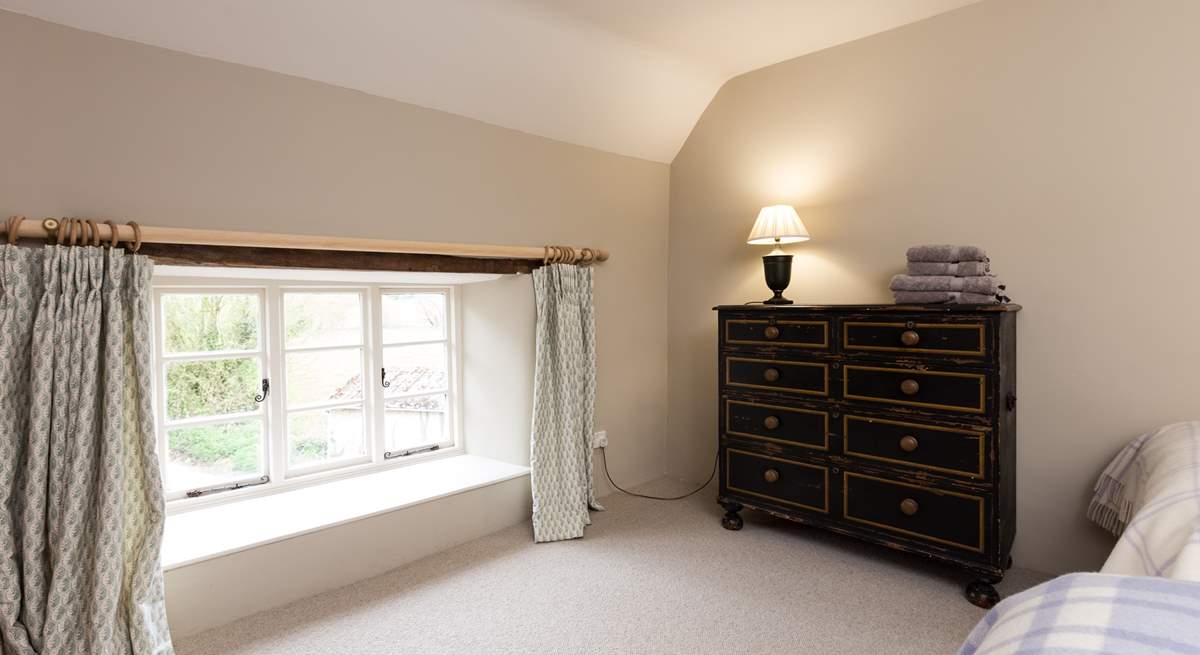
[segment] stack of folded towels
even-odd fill
[[[1010,299],[1004,295],[1005,288],[990,272],[990,261],[983,249],[973,246],[923,245],[909,248],[907,252],[907,274],[897,275],[892,278],[890,286],[897,304],[924,304],[941,303],[986,304],[1006,302]]]

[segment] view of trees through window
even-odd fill
[[[169,486],[180,489],[212,485],[226,480],[255,477],[265,473],[264,423],[255,395],[260,393],[263,361],[260,353],[261,331],[261,295],[254,293],[179,293],[162,296],[161,306],[164,364],[166,421],[168,425],[184,423],[167,430],[167,478]]]
[[[169,492],[216,486],[270,475],[274,480],[310,468],[382,460],[383,453],[446,442],[450,434],[450,348],[446,292],[384,290],[373,296],[370,289],[297,290],[269,288],[255,291],[190,289],[160,291],[158,312],[162,342],[159,366],[166,484]],[[272,334],[265,318],[269,302],[277,303],[281,326]],[[268,455],[275,448],[285,453],[282,471],[272,471]],[[264,396],[262,382],[277,365],[283,379],[271,381],[271,394]]]

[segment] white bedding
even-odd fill
[[[1180,580],[1200,581],[1200,420],[1169,425],[1140,436],[1123,449],[1108,466],[1096,484],[1094,496],[1088,510],[1088,518],[1121,537],[1101,571],[1105,573],[1167,577]]]

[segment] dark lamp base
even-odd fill
[[[791,270],[793,255],[768,255],[763,257],[764,273],[767,285],[774,293],[773,297],[762,302],[768,305],[792,305],[793,301],[784,297],[782,293],[790,283]]]

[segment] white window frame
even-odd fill
[[[460,285],[445,285],[380,283],[296,282],[289,280],[254,278],[208,278],[166,277],[153,280],[155,423],[160,462],[165,477],[167,458],[166,368],[170,362],[195,358],[214,359],[230,356],[260,356],[263,363],[262,372],[270,381],[270,391],[263,403],[266,474],[270,480],[264,483],[254,476],[205,489],[205,494],[189,498],[186,490],[170,491],[166,497],[169,512],[226,503],[325,482],[465,453],[462,429],[462,329],[460,317]],[[332,292],[353,291],[361,293],[363,317],[363,387],[364,425],[367,454],[360,457],[289,468],[286,393],[283,306],[285,292]],[[386,456],[384,396],[378,373],[383,367],[382,296],[390,292],[443,294],[446,299],[445,343],[447,360],[447,438],[411,454]],[[256,352],[205,353],[194,355],[166,354],[162,295],[177,293],[252,293],[260,295],[259,348]],[[228,422],[231,416],[198,420],[200,424]],[[428,340],[417,342],[391,343],[387,346],[439,343],[444,340]],[[413,395],[433,395],[435,391]],[[243,483],[242,488],[228,488]]]
[[[272,450],[275,456],[272,469],[283,472],[284,479],[296,478],[331,470],[371,463],[375,460],[373,450],[374,433],[369,419],[381,406],[377,404],[370,373],[374,358],[371,347],[374,340],[374,318],[380,307],[377,303],[371,307],[372,290],[368,287],[324,286],[299,286],[281,285],[272,304],[277,328],[272,333],[280,345],[270,353],[276,356],[270,360],[278,381],[278,401],[271,406],[279,409],[278,421],[282,435],[271,433],[270,438],[281,439]],[[322,294],[338,294],[353,293],[359,295],[362,327],[362,340],[356,345],[308,346],[289,348],[283,335],[283,310],[286,294]],[[363,409],[365,455],[306,465],[292,466],[288,460],[287,425],[291,414],[360,405]],[[302,404],[291,408],[287,402],[287,355],[325,351],[359,349],[363,398],[358,401],[346,401]]]

